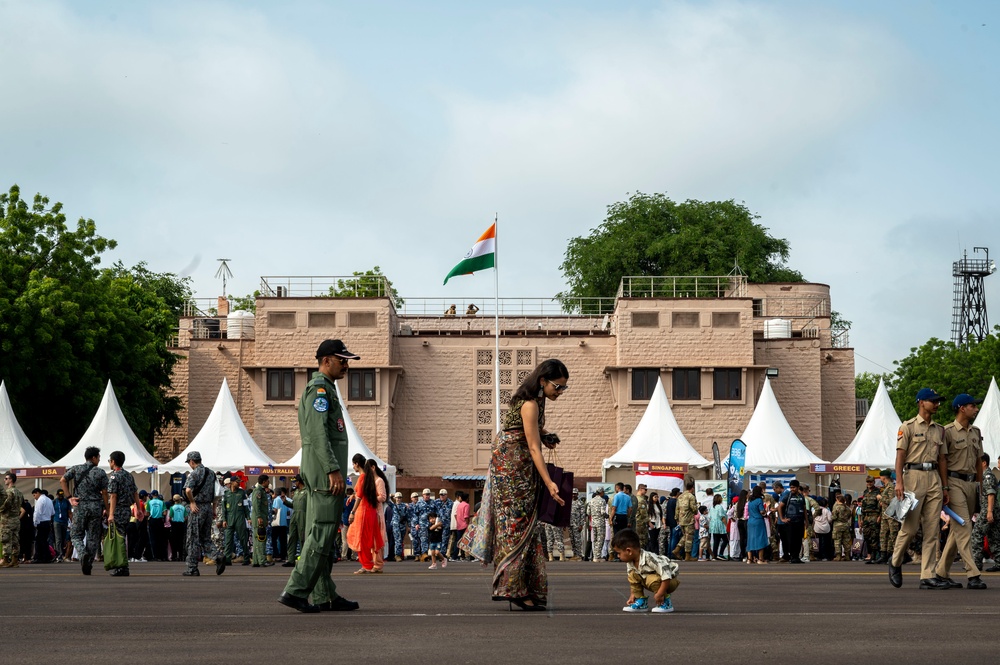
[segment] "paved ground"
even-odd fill
[[[629,591],[621,564],[557,562],[549,565],[550,610],[543,613],[508,612],[506,605],[490,601],[488,573],[477,564],[455,562],[445,570],[429,571],[423,563],[388,563],[386,575],[353,577],[354,564],[338,563],[333,570],[342,595],[362,603],[360,612],[301,615],[276,603],[289,569],[234,567],[219,578],[205,565],[200,578],[181,578],[182,564],[155,563],[133,564],[131,578],[110,578],[96,567],[93,577],[82,577],[77,564],[55,564],[0,571],[1,613],[5,636],[0,663],[125,663],[260,662],[291,658],[294,662],[487,663],[623,663],[672,655],[684,662],[748,662],[843,663],[864,660],[937,664],[996,659],[995,627],[1000,623],[1000,575],[984,575],[990,590],[919,591],[916,566],[904,566],[904,588],[890,588],[885,567],[846,563],[752,566],[729,562],[682,564],[681,586],[673,597],[677,612],[667,615],[629,615],[620,611]]]

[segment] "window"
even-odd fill
[[[672,373],[673,381],[673,400],[700,400],[701,374],[700,369],[696,368],[675,368]]]
[[[308,312],[308,328],[328,329],[332,329],[336,327],[336,312]]]
[[[742,392],[742,369],[714,369],[714,400],[740,400]]]
[[[713,328],[740,328],[740,312],[712,312]]]
[[[295,400],[294,381],[294,369],[286,368],[288,369],[267,369],[267,400]]]
[[[659,375],[659,369],[632,369],[632,400],[639,401],[650,400],[656,385]]]
[[[376,373],[374,368],[368,368],[364,369],[349,369],[348,376],[349,389],[348,399],[352,401],[373,401],[376,399],[375,394],[375,379]]]
[[[648,312],[632,312],[632,327],[637,328],[644,327],[655,328],[659,327],[659,311],[652,311]]]
[[[348,325],[352,328],[373,328],[377,327],[377,313],[373,311],[364,311],[360,312],[348,312]]]
[[[698,328],[700,325],[700,312],[672,312],[672,328]]]
[[[286,312],[270,311],[268,314],[268,323],[269,327],[279,329],[296,329],[296,317],[295,312]]]

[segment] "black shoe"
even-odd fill
[[[92,555],[84,555],[81,560],[81,566],[82,574],[87,576],[91,575],[94,556]]]
[[[244,560],[241,565],[246,566],[252,565],[251,564],[249,560],[248,560]]]
[[[995,564],[989,568],[984,571],[985,572],[1000,572],[1000,564]]]
[[[317,605],[321,611],[351,611],[359,609],[359,602],[351,601],[339,596],[333,600],[325,602]]]
[[[976,576],[967,580],[967,589],[983,590],[987,589],[986,583],[982,581],[980,576]]]
[[[788,563],[793,564],[803,564],[804,562],[803,560],[799,559],[793,559]]]
[[[943,582],[948,585],[948,588],[956,589],[957,588],[963,588],[962,583],[957,582],[953,580],[949,577],[945,578],[939,577],[941,576],[936,576],[935,579],[940,582]]]
[[[283,592],[279,597],[278,602],[286,606],[303,613],[316,613],[320,611],[319,607],[309,603],[307,599],[302,598]]]
[[[893,566],[890,561],[889,568],[889,580],[892,586],[899,589],[902,585],[902,571],[901,567]]]
[[[261,565],[259,564],[252,564],[252,567],[261,567]]]
[[[230,563],[228,559],[224,557],[220,557],[216,563],[216,575],[222,575],[226,568]]]
[[[184,576],[200,576],[200,574],[199,570],[195,569],[193,570],[186,570],[181,574]]]
[[[125,577],[129,576],[129,568],[125,567],[123,568],[119,568],[115,569],[110,572],[110,576]]]
[[[283,562],[282,567],[295,567],[295,565],[296,565],[294,561],[288,561],[284,563]]]
[[[919,589],[938,590],[946,590],[950,588],[950,586],[948,582],[939,579],[935,577],[935,578],[920,579]]]

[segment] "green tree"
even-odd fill
[[[339,279],[336,285],[329,288],[328,294],[332,297],[347,297],[364,298],[389,297],[396,308],[401,308],[405,302],[399,295],[397,290],[393,288],[392,283],[381,271],[380,266],[376,266],[372,269],[362,272],[353,272],[353,278]]]
[[[255,290],[252,294],[236,297],[232,297],[231,301],[232,303],[231,311],[240,310],[255,313],[256,309],[256,298],[260,296],[260,290]]]
[[[886,373],[880,374],[868,372],[863,372],[855,376],[855,395],[857,399],[868,399],[870,404],[874,400],[880,379],[885,382],[887,391],[891,393],[894,383],[894,375],[891,373]]]
[[[616,296],[622,276],[661,276],[728,275],[737,264],[752,282],[781,282],[802,281],[802,274],[785,266],[791,248],[787,240],[772,237],[745,205],[732,201],[688,201],[678,204],[663,194],[634,193],[628,200],[612,204],[603,223],[587,236],[573,238],[569,242],[561,268],[569,286],[568,290],[557,295],[560,299]]]
[[[187,281],[150,272],[143,264],[129,270],[118,264],[102,271],[99,267],[101,253],[116,246],[114,241],[98,236],[94,220],[80,219],[73,230],[68,226],[61,205],[37,194],[31,204],[21,198],[19,188],[15,186],[0,196],[0,373],[7,383],[11,402],[26,433],[43,453],[53,459],[60,457],[78,441],[93,417],[110,378],[127,419],[139,438],[150,447],[154,433],[167,422],[175,422],[180,403],[166,394],[175,357],[166,350],[165,341],[177,325],[177,316],[190,292]]]

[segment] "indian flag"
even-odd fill
[[[487,231],[483,233],[462,261],[457,264],[448,274],[444,281],[445,285],[452,276],[471,274],[475,272],[495,267],[496,237],[496,222]]]

